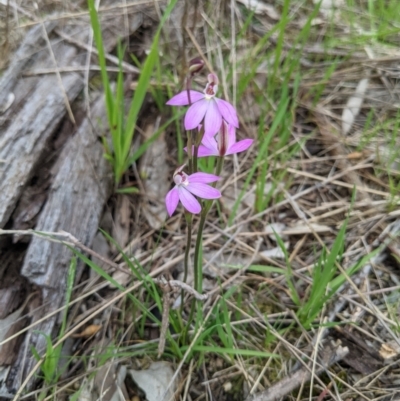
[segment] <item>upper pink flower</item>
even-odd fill
[[[185,106],[191,104],[185,116],[184,124],[186,130],[191,130],[196,128],[203,122],[205,130],[205,136],[214,136],[220,130],[223,119],[232,126],[238,128],[239,124],[236,111],[232,105],[226,101],[215,97],[218,87],[218,79],[215,74],[209,74],[207,85],[203,93],[194,90],[190,90],[190,102],[187,90],[183,91],[171,98],[166,104],[176,106]]]
[[[252,139],[246,139],[236,142],[236,136],[234,127],[223,122],[221,129],[215,137],[204,136],[201,144],[198,149],[198,157],[213,156],[224,156],[241,152],[246,150],[252,145],[253,141]]]
[[[177,207],[180,200],[183,205],[190,213],[197,214],[201,212],[201,205],[195,196],[205,199],[217,199],[221,197],[220,191],[206,184],[218,181],[221,178],[212,174],[198,172],[190,175],[188,175],[182,171],[184,166],[178,168],[173,177],[175,184],[176,184],[174,188],[170,190],[166,196],[166,206],[169,216],[173,214]]]

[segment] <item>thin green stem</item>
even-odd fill
[[[186,82],[186,91],[187,89],[188,102],[189,106],[190,106],[192,102],[191,101],[191,96],[190,92],[191,86],[191,78],[192,77],[188,76]]]
[[[199,226],[196,241],[194,257],[194,287],[197,292],[202,293],[202,264],[200,260],[200,253],[202,241],[202,236],[205,223],[208,212],[211,206],[212,202],[210,200],[210,206],[205,205],[201,214]]]
[[[196,143],[194,146],[193,163],[193,173],[196,173],[198,170],[197,164],[198,154],[198,146]]]
[[[186,283],[189,269],[189,262],[190,262],[189,258],[191,245],[192,233],[192,219],[193,215],[190,213],[185,213],[185,217],[187,225],[187,238],[185,251],[184,262],[184,273],[183,282]],[[181,296],[181,315],[183,311],[183,306],[184,304],[183,299],[184,295],[184,291],[182,289]]]
[[[192,216],[194,216],[190,213],[185,213],[185,216],[187,224],[187,239],[185,252],[184,263],[184,275],[183,282],[185,282],[186,284],[187,279],[189,263],[189,259],[191,243],[192,233]]]
[[[187,238],[185,251],[184,262],[184,273],[183,282],[187,282],[188,271],[189,269],[191,241],[192,237],[192,227],[193,215],[190,213],[185,213],[185,217],[187,225]],[[182,326],[182,344],[186,343],[187,332],[190,325]],[[183,314],[184,304],[184,292],[182,289],[181,293],[181,297],[180,316],[184,315]],[[192,316],[192,313],[189,314]]]
[[[192,150],[192,131],[188,131],[187,134],[187,145],[188,163],[188,170],[189,174],[192,174],[194,171]]]
[[[215,169],[215,173],[218,177],[221,174],[224,162],[224,157],[218,157],[217,160],[217,164]],[[216,183],[214,183],[213,185],[215,188]]]

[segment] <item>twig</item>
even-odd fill
[[[29,235],[34,236],[53,242],[65,245],[72,247],[76,247],[80,249],[90,255],[100,260],[106,264],[114,268],[122,271],[128,274],[132,274],[131,271],[122,267],[110,260],[97,253],[81,243],[80,241],[71,234],[67,232],[63,231],[57,232],[52,232],[36,231],[31,229],[25,230],[8,230],[0,229],[0,235]]]
[[[246,401],[277,401],[298,387],[303,383],[307,382],[311,379],[312,373],[311,366],[313,362],[307,366],[300,369],[291,375],[283,379],[266,390],[252,396],[247,397]],[[329,346],[323,351],[321,363],[315,368],[314,375],[319,375],[332,365],[345,357],[349,351],[347,347],[339,346],[335,348]]]
[[[199,294],[196,290],[185,283],[177,280],[172,280],[168,281],[163,277],[153,279],[155,283],[159,285],[163,292],[163,303],[162,322],[161,326],[159,343],[158,348],[158,359],[162,355],[164,351],[166,338],[166,334],[168,329],[169,319],[170,302],[171,292],[173,291],[172,287],[176,287],[189,293],[199,300],[204,301],[208,298],[208,294]]]
[[[197,300],[204,301],[208,299],[208,294],[201,294],[199,293],[193,288],[187,284],[181,281],[175,280],[171,280],[167,281],[165,278],[161,277],[162,278],[153,279],[155,283],[160,285],[161,286],[169,285],[171,287],[175,287],[183,290],[194,296]]]
[[[162,289],[163,295],[162,299],[163,301],[162,322],[161,325],[159,341],[158,348],[158,353],[157,357],[160,358],[164,352],[167,332],[168,331],[169,321],[170,300],[171,298],[171,288],[165,280],[165,283],[160,284],[160,288]]]

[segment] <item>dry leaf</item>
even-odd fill
[[[314,232],[319,233],[333,232],[332,228],[328,226],[314,223],[310,223],[307,225],[304,223],[300,222],[294,226],[290,227],[286,229],[281,233],[284,235],[294,235],[309,234]]]
[[[380,356],[385,360],[393,358],[399,355],[400,353],[400,347],[396,341],[390,341],[390,342],[382,344],[380,349],[379,352]]]
[[[351,129],[354,123],[355,118],[357,117],[360,111],[370,79],[366,78],[361,80],[358,84],[356,89],[354,95],[349,98],[345,107],[342,114],[342,129],[343,135],[347,135]]]
[[[353,152],[347,155],[347,159],[351,160],[356,159],[360,159],[364,157],[364,156],[363,152],[359,152],[355,151],[357,152]]]
[[[96,325],[92,324],[94,325],[90,325],[84,329],[81,333],[79,333],[71,335],[71,337],[77,338],[84,337],[82,338],[87,338],[92,336],[96,334],[101,328],[101,326],[100,325]]]
[[[138,387],[142,389],[145,392],[147,401],[159,401],[163,399],[168,400],[173,399],[175,387],[175,383],[171,386],[171,381],[173,377],[174,373],[171,366],[168,362],[163,361],[159,362],[152,362],[148,369],[139,370],[129,370],[128,372]],[[164,398],[163,397],[168,388],[168,392]]]
[[[98,370],[94,379],[94,389],[99,396],[98,400],[107,401],[123,401],[127,400],[129,396],[124,383],[126,376],[126,367],[123,365],[119,365],[115,363],[107,364],[103,366]]]

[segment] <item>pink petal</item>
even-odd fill
[[[217,199],[221,197],[221,194],[219,190],[210,186],[206,184],[200,183],[189,183],[189,185],[185,188],[189,191],[195,195],[201,198],[206,199]]]
[[[179,192],[179,198],[185,208],[191,213],[196,214],[200,213],[201,209],[201,205],[200,204],[197,200],[187,189],[187,187],[182,187],[182,186],[178,188]]]
[[[215,156],[219,156],[218,150],[211,149],[204,146],[200,145],[198,149],[198,153],[197,156],[200,157]],[[194,155],[194,146],[192,146],[192,155]],[[187,152],[187,147],[186,148],[185,146],[184,151]]]
[[[228,139],[229,137],[228,141],[229,147],[236,143],[236,131],[234,126],[230,125],[229,124]]]
[[[188,95],[186,90],[181,92],[173,97],[166,103],[167,105],[178,106],[185,106],[189,104]],[[196,91],[191,90],[190,93],[190,97],[191,103],[194,103],[205,97],[203,93]]]
[[[204,117],[208,109],[209,105],[209,100],[202,99],[191,105],[187,112],[185,116],[184,124],[186,130],[189,130],[197,128]]]
[[[228,150],[226,154],[227,155],[238,153],[246,150],[252,145],[253,141],[252,139],[244,139],[232,145]]]
[[[216,152],[218,152],[218,149],[217,142],[214,136],[204,135],[202,139],[202,145],[210,149],[215,149]]]
[[[179,193],[177,187],[172,188],[167,194],[165,199],[167,211],[170,217],[172,215],[176,209],[179,202]]]
[[[209,136],[213,136],[218,132],[221,127],[222,123],[222,117],[214,98],[213,98],[209,100],[209,106],[207,112],[205,116],[205,120],[204,124],[205,128],[205,135]]]
[[[219,156],[219,154],[218,150],[211,149],[207,147],[200,145],[198,149],[198,157],[218,156]]]
[[[207,173],[199,172],[198,172],[193,174],[188,177],[189,183],[189,185],[193,183],[206,183],[204,184],[215,182],[222,178],[216,175]]]
[[[223,118],[230,124],[237,128],[239,127],[239,124],[236,111],[234,107],[229,103],[223,99],[215,98],[214,99],[218,106],[219,111]]]

